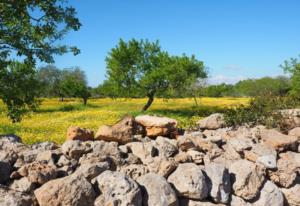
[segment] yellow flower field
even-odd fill
[[[140,110],[148,99],[116,99],[104,98],[102,99],[93,99],[89,100],[88,105],[84,106],[79,99],[69,99],[64,102],[57,101],[59,99],[42,99],[42,103],[39,109],[23,118],[21,123],[12,124],[5,114],[5,106],[0,102],[0,134],[15,134],[22,137],[23,141],[30,144],[42,141],[53,141],[59,143],[64,142],[66,130],[69,126],[76,125],[83,127],[92,129],[96,131],[98,127],[104,124],[112,124],[126,114],[136,115],[140,114]],[[193,98],[173,99],[158,99],[157,97],[147,113],[171,117],[177,119],[179,123],[179,127],[188,128],[194,125],[197,120],[211,113],[221,111],[225,108],[242,104],[247,104],[249,98],[198,98],[198,107]]]

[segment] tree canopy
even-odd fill
[[[143,111],[147,110],[154,100],[155,95],[166,92],[170,90],[184,91],[186,89],[200,78],[204,78],[207,76],[203,62],[198,60],[193,56],[189,57],[185,55],[179,56],[171,56],[166,51],[162,51],[158,41],[154,42],[150,42],[147,40],[140,40],[140,41],[133,39],[126,42],[121,39],[116,47],[111,50],[106,59],[107,65],[107,74],[108,78],[106,84],[111,86],[116,93],[128,97],[141,96],[148,97],[148,103],[144,106]]]
[[[20,116],[23,112],[25,108],[29,109],[37,104],[35,100],[36,95],[33,93],[24,98],[17,95],[23,92],[28,94],[34,89],[21,87],[25,90],[14,95],[7,94],[6,90],[12,90],[17,85],[27,85],[31,82],[26,78],[21,78],[22,75],[27,76],[29,72],[32,76],[35,71],[34,67],[37,60],[43,62],[54,63],[54,55],[60,55],[70,51],[77,55],[79,51],[76,47],[68,46],[60,44],[67,32],[71,30],[78,31],[81,25],[76,15],[76,11],[73,7],[67,6],[67,0],[4,0],[0,2],[0,96],[3,101],[7,105],[9,117],[16,121],[21,120]],[[14,67],[26,67],[26,69],[17,69],[19,76],[15,76]],[[13,61],[17,58],[23,62],[24,66],[18,65]]]

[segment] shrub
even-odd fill
[[[226,110],[224,116],[226,122],[228,126],[232,126],[247,125],[252,126],[260,124],[273,128],[277,127],[284,131],[284,124],[282,116],[279,110],[285,109],[289,109],[294,108],[300,105],[300,99],[295,97],[287,96],[274,96],[266,95],[264,96],[259,96],[251,99],[249,105],[247,106],[242,105],[237,107]]]

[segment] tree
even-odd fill
[[[1,80],[5,79],[5,81],[1,81],[1,90],[0,97],[7,106],[8,110],[8,114],[13,123],[21,121],[21,116],[29,109],[35,109],[38,105],[39,102],[34,98],[38,95],[39,82],[37,81],[35,72],[30,66],[29,68],[27,64],[23,64],[18,62],[11,62],[6,68],[5,70],[1,70]],[[7,84],[2,84],[4,82]],[[23,103],[26,102],[26,104]]]
[[[78,67],[73,67],[75,68],[64,69],[62,72],[62,76],[60,84],[60,89],[62,92],[62,97],[77,97],[82,98],[85,105],[86,105],[88,99],[91,95],[90,90],[87,85],[87,82],[85,73]]]
[[[16,116],[21,115],[24,107],[34,107],[36,101],[34,101],[35,95],[28,95],[28,97],[23,99],[13,95],[8,95],[4,88],[11,90],[8,86],[13,86],[10,81],[11,76],[11,63],[17,55],[23,62],[27,68],[26,72],[31,69],[31,73],[34,73],[35,64],[37,60],[42,62],[53,63],[54,61],[53,56],[63,54],[70,51],[75,55],[79,53],[77,48],[59,44],[67,32],[71,30],[78,31],[81,25],[76,15],[75,8],[66,6],[66,0],[17,0],[4,0],[0,2],[0,96],[5,103],[18,101],[13,110],[11,106],[7,105],[10,114],[14,111],[14,120],[21,120]],[[28,93],[32,90],[25,88],[24,93]],[[15,78],[15,80],[22,81],[24,79],[20,78]],[[25,72],[24,69],[20,72]],[[22,82],[16,84],[22,84]],[[28,75],[25,73],[23,75]]]
[[[300,93],[300,64],[299,60],[295,58],[291,58],[290,60],[285,61],[283,65],[281,65],[281,66],[285,72],[291,75],[291,89],[290,94],[294,96],[299,97]]]
[[[116,47],[111,50],[106,59],[107,65],[107,75],[109,84],[116,88],[116,94],[128,97],[139,96],[148,97],[148,101],[143,108],[142,111],[146,111],[151,105],[154,99],[155,95],[161,95],[168,91],[173,90],[180,92],[184,92],[188,87],[196,82],[200,78],[204,78],[207,76],[204,67],[203,62],[199,61],[193,56],[189,57],[185,55],[179,56],[171,56],[166,52],[161,50],[160,46],[158,41],[152,42],[142,40],[138,41],[134,39],[126,42],[121,39]]]
[[[48,65],[38,69],[37,74],[37,78],[41,84],[40,93],[41,96],[44,97],[61,97],[62,95],[61,89],[60,88],[60,84],[62,77],[62,71],[58,68],[53,65]]]

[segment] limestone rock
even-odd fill
[[[233,195],[232,194],[231,199],[230,206],[252,206],[252,204],[247,202],[241,198],[237,196]]]
[[[193,161],[191,156],[186,152],[179,152],[174,158],[174,160],[178,163],[186,163],[191,162]]]
[[[86,178],[89,182],[94,178],[101,174],[103,172],[110,169],[110,164],[107,162],[98,162],[100,163],[84,164],[83,164],[76,169],[76,171],[71,175],[76,176],[82,176]]]
[[[194,163],[197,164],[201,164],[203,163],[203,159],[205,155],[204,153],[198,151],[192,150],[188,150],[187,153],[191,158]]]
[[[267,181],[264,185],[260,193],[259,200],[254,203],[255,206],[271,206],[269,205],[276,206],[283,206],[284,204],[284,200],[283,195],[279,188],[273,183],[271,181]]]
[[[30,182],[39,184],[41,185],[52,179],[56,178],[57,176],[57,171],[55,167],[48,165],[44,163],[36,162],[32,162],[34,163],[27,164],[21,167],[18,171],[13,173],[12,176],[15,177],[21,176],[22,177],[27,177],[27,178]]]
[[[209,116],[198,121],[197,124],[200,129],[217,129],[221,128],[225,126],[225,123],[223,115],[219,113],[216,113]]]
[[[208,194],[208,187],[206,182],[205,177],[200,167],[195,164],[191,163],[186,163],[182,164],[179,164],[177,168],[168,178],[168,182],[172,184],[176,190],[179,196],[179,197],[183,197],[192,199],[201,200],[206,198]]]
[[[296,147],[298,139],[296,136],[282,134],[274,129],[263,129],[260,134],[261,136],[262,141],[266,144],[271,146],[275,149],[279,151],[283,151],[289,149],[296,150]]]
[[[135,118],[135,119],[138,123],[144,126],[146,130],[146,134],[148,137],[167,136],[172,136],[176,135],[176,131],[177,121],[174,119],[169,118],[165,117],[152,116],[148,115],[140,115]]]
[[[62,152],[66,155],[77,160],[84,154],[91,152],[92,150],[91,146],[86,144],[82,144],[84,143],[78,140],[67,140],[69,141],[64,142],[61,148],[62,148]]]
[[[110,141],[114,141],[123,144],[134,141],[134,135],[136,134],[137,126],[137,125],[134,118],[130,116],[124,118],[112,126],[107,126],[105,125],[100,127],[97,132],[95,136],[95,139],[100,140]]]
[[[178,149],[177,146],[174,145],[177,143],[172,143],[171,140],[160,136],[158,136],[155,142],[157,146],[158,152],[159,150],[159,155],[163,156],[167,158],[172,157],[178,153]]]
[[[296,180],[297,174],[300,170],[300,155],[299,153],[291,152],[285,152],[287,153],[282,153],[278,156],[281,156],[277,162],[277,170],[273,171],[269,171],[269,175],[271,180],[277,184],[278,184],[283,187],[290,187],[294,182]]]
[[[163,157],[154,157],[151,162],[148,162],[148,165],[147,165],[150,172],[156,173],[166,178],[177,168],[178,164],[174,159],[167,159]]]
[[[264,173],[264,169],[262,166],[258,165],[246,160],[238,160],[231,164],[229,168],[229,172],[231,173],[231,181],[233,185],[232,186],[234,194],[247,200],[250,200],[256,197],[259,192],[259,188],[260,188],[265,178]]]
[[[135,181],[119,172],[105,171],[97,177],[98,186],[100,191],[102,192],[104,199],[104,205],[117,205],[136,206],[140,206],[142,203],[142,195],[138,185]]]
[[[8,188],[1,185],[0,186],[0,205],[7,206],[31,206],[35,205],[33,200],[31,196],[18,191],[12,190],[11,190]]]
[[[259,163],[265,166],[266,168],[273,169],[277,168],[277,153],[275,149],[271,146],[262,143],[258,143],[253,145],[251,150],[249,151],[244,151],[244,155],[247,160],[254,162]]]
[[[285,127],[291,129],[296,127],[300,127],[300,109],[285,109],[287,110],[282,110],[280,111],[283,117],[285,125]]]
[[[144,175],[150,172],[149,171],[149,170],[147,166],[139,164],[131,164],[129,165],[128,165],[121,167],[120,172],[126,175],[135,180],[139,177]]]
[[[15,180],[14,180],[12,184],[10,184],[9,188],[13,190],[26,193],[30,193],[37,187],[36,184],[33,183],[28,180],[28,178],[24,177],[23,178]]]
[[[299,206],[300,204],[300,197],[299,193],[300,189],[300,184],[296,184],[292,187],[287,189],[288,188],[281,188],[282,193],[283,193],[285,198],[287,202],[290,206]]]
[[[81,128],[77,126],[70,126],[67,131],[66,140],[75,140],[86,141],[93,140],[94,138],[94,132],[91,130],[85,128]]]
[[[298,137],[299,140],[300,136],[300,127],[297,127],[293,129],[288,132],[288,135],[290,135]]]
[[[167,206],[178,206],[178,202],[177,199],[176,194],[165,178],[153,173],[150,173],[145,175],[138,178],[137,181],[141,187],[142,188],[143,198],[143,205],[146,206],[160,205]]]
[[[147,164],[150,160],[151,162],[152,158],[158,155],[158,150],[153,145],[153,143],[149,142],[141,143],[143,142],[134,142],[126,144],[130,149],[135,156],[139,157],[144,164]]]
[[[35,190],[34,193],[37,199],[40,206],[54,206],[69,205],[76,206],[93,205],[95,198],[95,193],[91,185],[84,177],[80,176],[74,176],[70,175],[70,176],[49,181],[41,187]]]
[[[213,199],[215,202],[220,203],[226,203],[229,201],[231,190],[230,176],[228,171],[223,164],[212,163],[210,164],[205,166],[205,171],[209,179],[209,194]]]
[[[224,204],[220,204],[204,201],[198,201],[190,199],[180,199],[179,201],[179,205],[182,206],[224,206]]]

